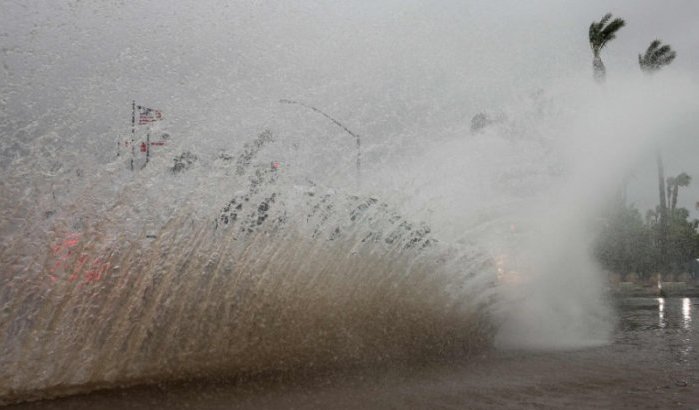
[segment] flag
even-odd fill
[[[138,124],[143,125],[162,120],[163,119],[163,115],[161,111],[141,106],[138,106],[139,113],[139,117]]]

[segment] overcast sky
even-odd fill
[[[694,0],[538,1],[373,0],[335,1],[306,0],[273,2],[208,0],[202,1],[44,1],[0,0],[0,107],[5,141],[17,136],[12,121],[46,118],[35,127],[66,133],[100,135],[87,140],[99,146],[113,144],[115,135],[127,129],[132,98],[174,114],[171,122],[181,133],[195,135],[205,129],[212,141],[225,141],[231,129],[256,129],[279,98],[294,97],[326,106],[351,124],[361,124],[362,133],[370,137],[415,134],[457,121],[467,123],[476,112],[497,108],[514,95],[545,88],[562,76],[591,75],[591,55],[587,41],[587,27],[609,11],[625,19],[627,24],[603,52],[610,82],[638,71],[637,56],[656,37],[672,45],[679,55],[667,72],[699,73],[699,2]],[[692,209],[699,198],[699,136],[682,135],[664,146],[668,175],[685,171],[696,178],[688,192],[681,195],[681,204]],[[630,188],[630,199],[643,209],[653,206],[656,193],[651,160],[642,158]]]

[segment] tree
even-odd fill
[[[672,202],[672,200],[673,190],[675,186],[675,177],[670,176],[666,178],[666,202],[669,207]]]
[[[644,221],[639,211],[634,206],[628,206],[615,202],[607,211],[605,217],[600,219],[599,236],[594,251],[598,260],[605,269],[621,274],[636,273],[646,278],[662,269],[663,273],[674,272],[685,272],[689,267],[689,262],[699,257],[699,220],[689,220],[689,212],[683,208],[677,208],[671,216],[667,237],[668,251],[666,255],[661,254],[659,239],[657,234],[659,222],[656,211],[648,210]]]
[[[679,272],[686,271],[689,261],[694,260],[697,256],[699,249],[699,236],[697,233],[697,228],[699,224],[697,220],[690,221],[688,209],[683,208],[678,208],[671,216],[668,234],[668,252],[666,264],[668,269],[672,271]]]
[[[670,208],[670,215],[674,214],[676,208],[678,197],[678,193],[679,187],[686,187],[690,184],[691,180],[691,176],[683,172],[674,177],[668,177],[667,180],[668,201]]]
[[[669,45],[662,45],[662,41],[655,39],[649,46],[645,54],[639,54],[639,66],[644,73],[651,74],[655,73],[665,66],[669,65],[675,58],[676,54]],[[667,253],[668,216],[665,189],[664,167],[660,148],[656,148],[656,162],[658,171],[659,207],[659,241],[661,260]]]
[[[639,64],[642,70],[647,73],[653,73],[658,71],[663,67],[669,65],[676,57],[676,52],[672,49],[670,45],[662,45],[662,41],[657,39],[652,41],[644,54],[639,54]]]
[[[646,211],[646,217],[645,221],[646,225],[654,225],[658,223],[658,214],[657,210],[654,210],[650,209]]]
[[[657,250],[653,242],[653,223],[644,223],[641,213],[634,207],[616,203],[609,211],[602,224],[594,252],[601,264],[607,269],[621,274],[636,273],[646,277],[657,267]]]
[[[600,55],[601,51],[609,41],[613,40],[616,36],[616,32],[625,25],[625,21],[621,18],[617,18],[611,21],[612,17],[612,13],[608,13],[598,22],[592,22],[589,28],[589,38],[590,46],[593,52],[593,72],[595,80],[602,83],[606,77],[606,69]]]

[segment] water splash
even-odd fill
[[[448,246],[433,238],[427,225],[411,223],[386,202],[316,185],[293,185],[293,173],[286,174],[266,161],[255,166],[256,152],[246,151],[235,161],[224,158],[217,171],[189,169],[173,172],[156,160],[140,173],[132,174],[125,168],[112,170],[111,178],[130,178],[108,199],[104,181],[85,189],[77,202],[48,216],[33,208],[35,218],[1,255],[5,272],[1,297],[4,315],[2,327],[2,395],[22,395],[72,386],[95,386],[218,374],[237,374],[379,362],[464,352],[484,346],[489,338],[484,308],[491,283],[480,273],[488,258],[478,249]],[[204,192],[190,192],[196,181],[211,184],[213,179],[222,187],[240,187],[213,193],[233,199],[213,202]],[[264,132],[250,146],[260,148],[272,134]],[[149,193],[149,186],[168,187]],[[99,195],[100,201],[85,201]]]
[[[551,64],[551,56],[576,63],[576,54],[549,42],[578,38],[538,33],[526,21],[495,25],[491,8],[480,6],[464,14],[467,22],[450,20],[458,11],[411,5],[395,20],[395,3],[309,7],[304,3],[245,5],[214,1],[215,7],[153,5],[151,12],[119,5],[56,5],[50,20],[28,16],[12,3],[17,43],[8,45],[2,83],[0,237],[0,395],[57,391],[68,386],[96,386],[191,376],[370,363],[468,351],[490,344],[494,327],[498,346],[547,348],[587,346],[607,340],[610,324],[599,270],[589,255],[595,211],[627,167],[662,137],[696,129],[696,80],[680,76],[649,81],[633,74],[594,88],[587,71]],[[171,135],[145,168],[130,172],[128,152],[115,158],[116,142],[128,137],[131,99],[161,108],[169,120],[150,132]],[[355,141],[324,117],[279,102],[280,98],[305,101],[332,114],[363,138],[360,180],[355,176]],[[498,45],[517,44],[523,30],[546,46],[546,56]],[[515,286],[498,284],[498,268],[521,278]],[[140,46],[153,15],[166,16],[148,33],[148,51]],[[484,110],[490,120],[472,130],[471,118]],[[95,35],[103,27],[113,28],[114,38]],[[64,51],[79,58],[62,59]]]

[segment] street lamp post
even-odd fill
[[[278,102],[286,104],[293,104],[300,105],[307,108],[312,110],[322,115],[327,118],[342,129],[355,138],[356,142],[357,150],[356,164],[358,181],[360,180],[361,172],[361,145],[360,136],[356,134],[350,130],[344,125],[329,115],[317,108],[298,101],[286,99],[282,99]]]

